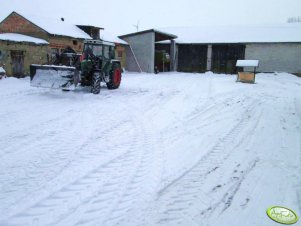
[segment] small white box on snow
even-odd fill
[[[243,72],[238,72],[237,78],[237,82],[254,83],[255,83],[255,80],[256,70],[259,65],[259,60],[237,60],[236,67],[240,67],[245,69],[244,70]]]

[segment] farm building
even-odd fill
[[[118,37],[126,41],[130,45],[126,49],[126,56],[127,54],[126,63],[126,69],[130,71],[144,72],[153,73],[155,65],[155,43],[162,41],[171,40],[169,47],[170,53],[175,54],[176,48],[175,42],[173,41],[177,36],[164,32],[153,29],[149,30],[120,36]],[[170,64],[172,68],[175,62],[173,57]]]
[[[15,12],[11,12],[0,24],[0,33],[17,33],[26,35],[46,40],[49,44],[51,55],[58,53],[68,47],[79,53],[82,51],[83,43],[85,39],[91,39],[91,37],[81,29],[74,25],[67,23],[63,18],[59,19],[52,19],[39,17],[31,15],[25,15]]]
[[[55,56],[67,48],[73,50],[78,53],[82,53],[84,40],[91,39],[99,39],[110,42],[115,43],[116,47],[115,54],[117,59],[120,59],[122,67],[125,67],[125,61],[126,57],[125,50],[126,42],[111,34],[102,28],[90,25],[76,25],[67,23],[64,18],[56,19],[45,18],[38,16],[20,14],[16,12],[11,12],[0,24],[0,34],[9,33],[17,33],[45,40],[50,44],[45,48],[48,50],[40,52],[45,54],[43,63],[51,63]],[[16,44],[15,48],[19,53],[23,52],[24,57],[24,61],[29,63],[24,63],[17,74],[19,75],[23,70],[26,75],[28,66],[31,63],[40,63],[40,60],[33,60],[36,58],[28,59],[29,55],[24,54],[24,48],[17,49],[21,46]],[[6,69],[9,73],[14,70]],[[0,50],[5,51],[1,47]]]
[[[8,76],[13,75],[17,77],[22,77],[29,74],[29,65],[33,63],[43,64],[43,63],[47,62],[47,55],[49,43],[45,40],[19,34],[11,33],[7,33],[3,34],[0,34],[0,67],[4,67]]]
[[[265,72],[283,71],[293,73],[301,73],[301,24],[282,24],[284,25],[258,26],[241,26],[219,27],[200,27],[178,28],[170,28],[160,29],[161,32],[170,34],[179,37],[175,39],[176,47],[174,52],[171,48],[173,41],[154,41],[154,50],[148,50],[148,55],[151,52],[166,52],[170,57],[170,62],[174,59],[174,65],[170,64],[165,70],[189,72],[199,72],[212,71],[216,73],[225,73],[227,74],[236,73],[236,68],[235,64],[238,59],[256,59],[260,61],[258,71]],[[157,66],[162,71],[162,62],[163,56],[159,60],[149,59],[149,62],[154,62],[153,67]],[[141,36],[143,32],[139,32],[119,37],[124,39],[130,36],[132,40]],[[146,52],[146,49],[139,48],[136,45],[133,49],[134,54],[141,55],[141,51]]]

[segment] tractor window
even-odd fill
[[[104,46],[104,57],[107,59],[111,58],[110,57],[110,51],[109,46]]]
[[[93,54],[96,56],[102,56],[102,46],[100,45],[94,45],[93,48]]]
[[[110,47],[110,59],[115,59],[115,48],[114,47]]]
[[[84,48],[84,51],[91,49],[94,55],[97,56],[102,56],[102,46],[100,45],[92,45],[86,44]]]

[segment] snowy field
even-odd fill
[[[111,91],[103,87],[99,95],[93,95],[83,88],[69,92],[30,87],[28,78],[18,80],[14,78],[0,79],[0,226],[39,226],[55,225],[66,226],[128,226],[156,225],[163,226],[181,225],[186,226],[206,225],[215,226],[251,226],[260,225],[270,226],[278,225],[266,216],[266,209],[274,204],[291,208],[301,215],[301,78],[288,74],[257,74],[256,84],[235,83],[236,76],[206,74],[162,73],[158,75],[146,74],[124,74],[120,89]]]

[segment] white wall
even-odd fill
[[[155,48],[155,33],[153,32],[150,32],[146,33],[138,34],[136,35],[123,38],[124,40],[128,42],[131,46],[138,62],[143,72],[152,73],[154,73],[154,68]],[[126,65],[130,65],[135,63],[132,58],[128,58],[127,56],[127,60]]]
[[[273,72],[277,71],[280,72],[301,73],[301,43],[277,43],[273,44],[265,43],[260,44],[246,44],[245,59],[257,59],[260,61],[260,65],[257,71],[264,72]]]

